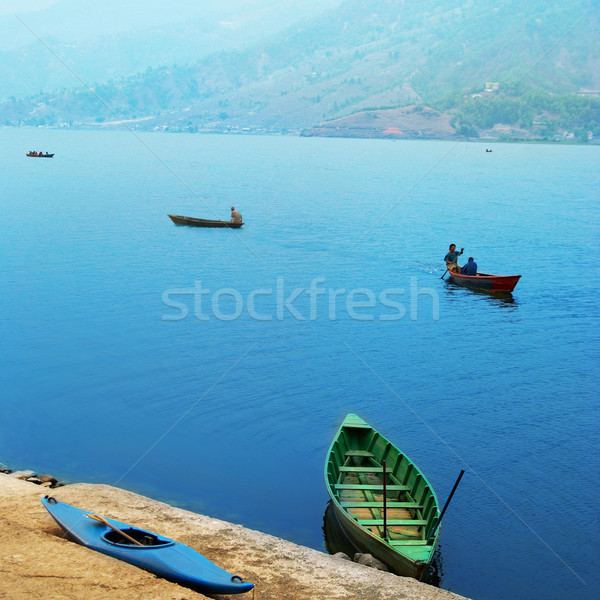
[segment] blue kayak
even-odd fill
[[[127,562],[172,581],[214,594],[227,594],[244,593],[252,589],[254,585],[222,569],[194,550],[185,545],[159,535],[114,520],[97,517],[85,511],[47,496],[40,500],[63,530],[84,546]]]

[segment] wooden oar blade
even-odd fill
[[[102,518],[92,514],[86,514],[86,516],[103,523],[106,521]]]

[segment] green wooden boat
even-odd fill
[[[440,515],[436,496],[431,486],[418,468],[395,446],[355,414],[349,414],[343,421],[329,449],[325,466],[325,481],[339,527],[357,551],[369,553],[387,565],[394,573],[419,579],[432,560],[439,536],[438,520]]]

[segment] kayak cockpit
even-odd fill
[[[172,540],[162,538],[152,533],[143,530],[132,528],[127,528],[118,531],[110,530],[101,536],[104,541],[114,546],[125,547],[129,549],[158,548],[162,548],[175,544]],[[120,531],[141,544],[137,545],[120,533]]]

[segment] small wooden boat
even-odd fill
[[[438,518],[439,514],[437,498],[431,486],[414,463],[390,442],[355,414],[348,414],[342,423],[329,450],[325,466],[325,477],[326,485],[339,526],[350,542],[358,551],[371,554],[384,563],[398,575],[420,578],[432,559],[439,536]]]
[[[47,496],[40,500],[61,528],[79,543],[92,549],[119,559],[178,583],[212,594],[227,594],[244,593],[252,589],[254,585],[222,569],[197,552],[187,546],[160,535],[113,520],[91,515],[85,511]]]
[[[452,271],[448,271],[451,279],[456,284],[494,292],[512,292],[522,275],[507,276],[493,275],[482,273],[472,276],[459,273]]]
[[[45,154],[41,153],[30,152],[26,154],[26,156],[31,157],[48,158],[52,158],[54,155],[54,153],[48,153],[46,152]]]
[[[177,225],[184,225],[198,227],[221,228],[241,228],[245,223],[236,223],[229,221],[213,220],[209,220],[168,214],[169,218]]]

